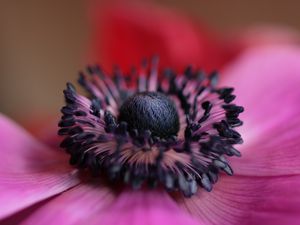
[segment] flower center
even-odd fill
[[[153,136],[157,136],[161,138],[168,138],[172,136],[176,136],[179,130],[179,117],[175,106],[171,99],[165,95],[161,93],[157,92],[143,92],[135,94],[126,100],[120,108],[119,121],[123,121],[127,122],[129,129],[135,129],[141,132],[148,130],[150,130]]]
[[[70,156],[70,164],[83,169],[89,169],[93,174],[117,183],[121,182],[125,185],[131,185],[135,190],[145,185],[150,187],[163,186],[169,191],[179,191],[188,198],[197,193],[199,187],[211,191],[221,172],[233,176],[233,171],[226,158],[241,155],[234,145],[242,143],[242,136],[234,129],[243,124],[238,115],[244,111],[243,107],[234,104],[233,88],[228,87],[220,88],[216,87],[217,76],[215,72],[207,75],[190,67],[180,76],[169,70],[160,75],[155,59],[148,70],[143,64],[138,76],[131,73],[130,77],[139,77],[133,82],[129,80],[118,70],[114,71],[114,78],[109,77],[97,66],[87,66],[87,73],[80,73],[79,82],[89,94],[91,98],[86,98],[78,93],[73,85],[69,83],[64,91],[66,105],[61,109],[62,115],[58,134],[66,136],[60,145]],[[159,82],[158,77],[162,77]]]

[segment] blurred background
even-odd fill
[[[91,24],[91,10],[95,1],[81,0],[28,0],[24,1],[16,0],[0,0],[0,111],[21,123],[36,122],[57,115],[63,103],[62,91],[67,81],[76,81],[78,71],[88,62],[90,48],[91,30],[95,29]],[[161,8],[176,10],[179,14],[183,14],[192,20],[204,24],[212,30],[225,36],[246,28],[261,24],[272,24],[296,30],[300,30],[300,20],[299,15],[300,1],[260,0],[244,1],[235,0],[229,1],[173,0],[156,0],[151,2]],[[96,7],[101,7],[105,3],[99,2]],[[101,57],[96,60],[102,61]]]

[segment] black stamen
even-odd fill
[[[61,109],[62,115],[57,134],[66,136],[61,145],[71,157],[69,163],[80,168],[87,168],[95,175],[106,176],[110,182],[121,181],[137,190],[147,183],[151,189],[161,184],[169,191],[179,191],[186,197],[190,197],[197,192],[199,186],[208,191],[212,190],[213,184],[217,182],[219,174],[223,171],[229,175],[233,175],[233,171],[226,160],[227,156],[241,156],[240,152],[232,146],[243,142],[241,136],[234,128],[241,125],[242,121],[238,118],[245,108],[230,103],[235,99],[234,88],[217,88],[218,78],[217,72],[213,72],[208,76],[202,71],[187,67],[183,76],[179,76],[171,70],[165,70],[164,76],[160,76],[157,63],[155,58],[153,63],[148,67],[146,61],[141,69],[136,69],[126,77],[117,67],[114,72],[115,82],[97,65],[88,65],[84,73],[80,72],[78,81],[89,94],[89,98],[84,97],[77,93],[73,85],[69,83],[64,91],[66,105]],[[161,81],[157,82],[157,77],[164,77]],[[174,103],[179,104],[177,109]]]

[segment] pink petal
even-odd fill
[[[132,191],[124,192],[119,195],[114,203],[103,212],[99,215],[95,215],[91,224],[120,225],[141,225],[139,224],[148,225],[163,225],[167,224],[178,225],[202,225],[198,223],[185,212],[178,207],[178,206],[165,191],[161,190],[144,190],[136,191]]]
[[[180,202],[183,207],[187,208],[190,213],[197,217],[200,222],[209,225],[241,225],[239,224],[248,225],[260,224],[269,225],[297,225],[300,220],[300,189],[298,188],[300,184],[300,175],[295,176],[269,177],[222,177],[220,181],[216,184],[214,189],[211,193],[199,192],[198,195],[190,199],[184,199]]]
[[[161,224],[188,225],[194,225],[198,224],[193,219],[177,206],[170,196],[162,190],[150,191],[143,190],[139,191],[125,191],[119,194],[113,193],[110,188],[104,187],[97,184],[93,185],[81,185],[70,190],[57,197],[38,209],[27,219],[21,225],[40,224],[47,224],[80,225],[87,224],[91,225],[95,224],[116,225],[129,224],[133,225],[138,224],[157,225]]]
[[[200,192],[191,199],[184,199],[180,202],[185,207],[202,222],[209,224],[237,225],[242,224],[299,224],[300,218],[300,161],[299,139],[300,135],[300,120],[299,116],[300,110],[299,104],[300,100],[300,51],[299,47],[270,47],[258,48],[250,50],[224,71],[226,77],[230,75],[224,84],[236,87],[237,103],[246,107],[242,117],[245,122],[242,131],[246,143],[242,147],[242,157],[238,159],[231,159],[231,164],[235,172],[235,176],[231,177],[222,176],[211,193]]]
[[[47,147],[37,141],[29,135],[21,128],[4,116],[0,115],[0,125],[1,129],[0,134],[0,146],[2,163],[0,165],[0,219],[8,216],[33,204],[57,194],[77,184],[79,181],[76,177],[76,175],[68,165],[67,161],[63,154]]]
[[[54,225],[61,224],[65,225],[82,224],[89,224],[92,217],[100,213],[112,202],[115,196],[110,190],[111,189],[98,185],[100,184],[91,184],[87,185],[80,185],[72,189],[53,199],[49,202],[37,210],[28,218],[20,224],[29,224],[27,225],[36,224],[41,224]]]
[[[243,174],[259,176],[274,175],[283,175],[300,174],[300,151],[299,147],[300,143],[300,108],[299,104],[300,100],[300,47],[278,47],[258,48],[247,52],[237,61],[224,71],[225,75],[232,76],[224,83],[235,87],[237,96],[237,102],[245,107],[245,112],[241,115],[245,123],[242,129],[245,142],[241,148],[243,157],[240,159],[232,159],[232,165],[236,174]]]

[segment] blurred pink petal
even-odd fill
[[[226,84],[236,86],[237,102],[245,107],[245,112],[242,116],[244,122],[243,130],[245,143],[242,147],[242,158],[238,160],[231,160],[236,173],[243,174],[263,176],[270,175],[283,175],[300,174],[300,151],[299,147],[300,141],[300,120],[299,116],[300,112],[300,92],[299,88],[300,80],[300,48],[294,47],[268,47],[252,50],[242,56],[224,72],[228,77]]]
[[[286,124],[283,129],[278,128],[274,128],[274,131],[269,131],[264,134],[260,139],[248,145],[246,144],[242,152],[242,156],[239,160],[235,159],[230,159],[231,164],[235,171],[235,174],[244,175],[269,176],[300,174],[300,157],[299,150],[300,143],[299,136],[299,125],[290,125]]]
[[[293,176],[263,177],[248,177],[244,176],[222,177],[220,181],[215,186],[214,190],[209,194],[201,192],[196,196],[189,199],[184,199],[184,205],[194,216],[198,216],[198,220],[207,225],[241,225],[239,224],[248,225],[260,224],[269,225],[294,225],[298,224],[300,217],[300,189],[298,188],[300,184],[300,174]]]
[[[41,224],[54,225],[61,224],[65,225],[82,224],[90,224],[90,219],[102,212],[106,208],[109,206],[114,198],[114,194],[109,188],[101,186],[98,184],[93,185],[93,184],[86,185],[82,184],[70,190],[51,200],[46,204],[31,214],[29,218],[22,222],[21,224],[29,224],[27,225],[36,224]],[[99,224],[106,224],[101,222],[101,219],[98,220]]]
[[[300,109],[297,103],[299,102],[299,91],[298,86],[300,79],[299,73],[300,69],[299,58],[300,47],[285,45],[287,46],[255,48],[248,51],[239,57],[240,58],[228,66],[223,72],[227,77],[221,85],[234,85],[237,97],[237,103],[245,105],[246,109],[242,116],[246,122],[243,128],[249,137],[249,132],[255,133],[256,137],[260,137],[259,134],[279,125],[280,123],[284,127],[282,122],[293,122],[297,121],[297,117],[292,117],[298,114]]]
[[[91,224],[120,225],[138,225],[142,224],[147,225],[162,225],[166,224],[179,225],[202,225],[191,218],[192,217],[182,210],[179,207],[176,203],[165,191],[159,190],[134,190],[123,192],[119,195],[114,203],[99,215],[95,215]]]
[[[0,140],[1,158],[2,162],[0,165],[0,219],[10,215],[42,200],[48,198],[64,191],[75,185],[79,182],[76,178],[76,175],[68,165],[64,155],[49,148],[35,140],[21,128],[4,116],[0,114],[0,125],[1,129],[0,134]]]
[[[300,130],[299,108],[300,94],[299,86],[300,80],[300,49],[289,47],[264,47],[250,50],[224,71],[227,79],[223,84],[236,86],[237,102],[245,106],[246,110],[243,116],[246,123],[243,128],[245,144],[242,149],[242,156],[239,160],[230,159],[236,175],[230,178],[222,176],[211,194],[199,192],[197,197],[183,200],[184,205],[194,215],[198,216],[199,221],[205,221],[209,224],[273,224],[297,224],[300,220],[300,192],[298,187],[300,183],[300,155],[299,142]]]

